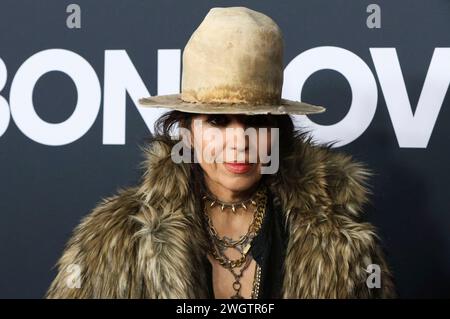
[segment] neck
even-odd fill
[[[213,181],[206,177],[205,182],[207,188],[211,194],[221,201],[228,203],[232,203],[244,201],[248,199],[252,196],[258,187],[259,186],[259,182],[250,187],[249,189],[236,191],[227,188]]]

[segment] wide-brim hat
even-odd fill
[[[193,113],[214,114],[307,114],[320,113],[326,111],[324,107],[303,102],[290,100],[281,98],[283,79],[283,54],[284,44],[281,30],[271,18],[259,12],[243,7],[229,7],[227,8],[212,8],[190,38],[184,49],[183,54],[181,93],[148,97],[139,99],[140,105],[150,107],[165,108]]]

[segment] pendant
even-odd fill
[[[234,299],[244,299],[244,297],[239,294],[241,288],[241,284],[237,278],[233,284],[233,288],[235,291],[235,295],[234,295],[229,298]]]

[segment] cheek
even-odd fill
[[[209,165],[216,161],[217,158],[219,158],[223,151],[224,147],[223,137],[221,132],[217,132],[213,133],[204,130],[202,135],[198,133],[194,135],[194,147],[197,157],[203,161],[201,162],[206,162],[205,165]]]
[[[218,179],[216,177],[218,174],[217,169],[217,165],[213,163],[210,163],[202,162],[200,163],[199,163],[201,167],[208,177],[214,180]]]
[[[204,172],[209,178],[211,180],[217,183],[225,186],[228,188],[232,188],[234,184],[238,183],[239,179],[253,179],[253,178],[249,176],[241,177],[235,175],[229,172],[225,167],[223,163],[200,163],[201,166]],[[256,169],[254,173],[252,175],[256,174]]]
[[[258,139],[257,148],[258,156],[259,158],[259,154],[270,155],[271,153],[272,145],[270,129],[268,129],[267,132],[267,134],[263,133],[259,133],[258,135]]]
[[[203,156],[211,158],[213,160],[217,157],[219,148],[220,146],[214,138],[210,136],[205,135],[202,141],[203,152],[204,152]]]

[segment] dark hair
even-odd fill
[[[178,111],[176,110],[167,112],[160,116],[156,121],[154,125],[154,134],[158,136],[169,138],[171,132],[175,127],[175,125],[189,129],[194,118],[201,114]],[[279,128],[280,152],[280,156],[288,154],[293,142],[296,132],[291,116],[288,114],[281,115],[265,114],[263,115],[247,115],[248,117],[259,118],[270,118],[265,122],[275,123],[271,126]]]

